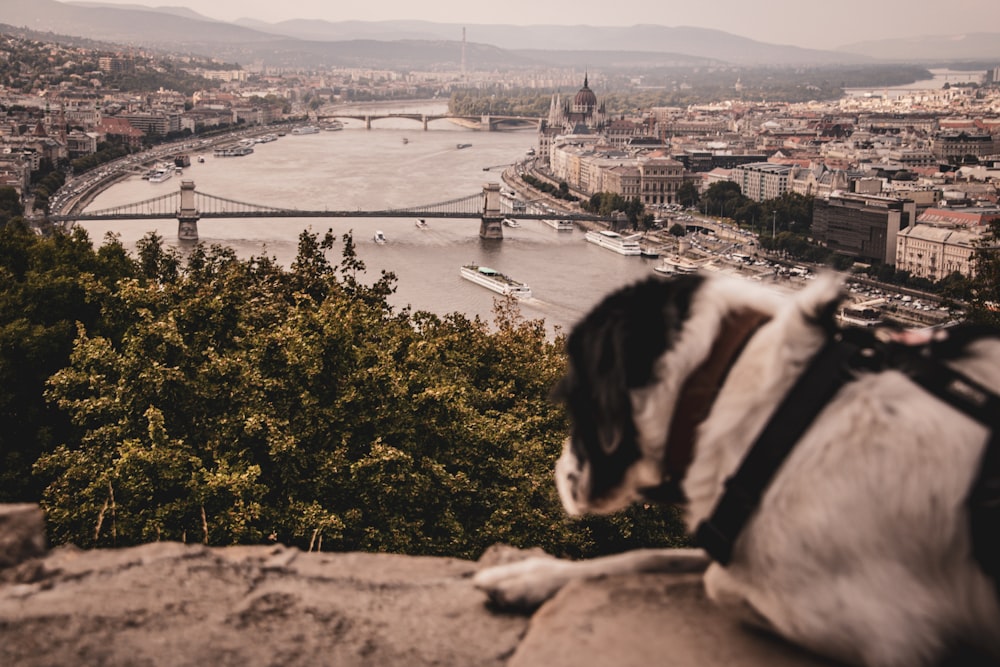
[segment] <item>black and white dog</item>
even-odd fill
[[[1000,660],[1000,590],[974,557],[967,501],[987,446],[990,429],[932,395],[901,371],[857,372],[826,401],[767,484],[724,564],[711,561],[702,549],[647,550],[576,562],[540,557],[482,570],[474,581],[497,605],[533,609],[571,579],[637,571],[702,570],[708,597],[740,617],[818,653],[850,664],[891,667],[934,664],[958,645]],[[633,502],[673,498],[684,503],[687,525],[693,533],[711,517],[731,478],[789,390],[809,394],[795,383],[830,338],[843,289],[837,276],[822,276],[798,292],[785,295],[753,282],[720,276],[699,275],[643,281],[610,295],[579,323],[568,338],[569,369],[559,389],[574,424],[554,473],[562,502],[570,515],[613,512]],[[1000,339],[985,337],[970,341],[947,365],[989,392],[1000,392]]]

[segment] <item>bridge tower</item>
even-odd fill
[[[497,183],[486,183],[484,186],[484,208],[479,235],[484,239],[503,239],[503,234],[502,222],[503,218],[500,209],[500,185]]]
[[[480,122],[480,129],[484,131],[493,131],[494,129],[492,122],[491,116],[487,114],[482,114]]]
[[[181,201],[177,216],[179,224],[178,227],[178,236],[179,240],[197,241],[199,237],[197,225],[200,215],[195,204],[195,183],[191,180],[184,180],[181,184]]]

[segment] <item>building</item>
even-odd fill
[[[972,277],[975,272],[975,252],[984,239],[987,228],[981,227],[959,227],[947,225],[918,223],[901,231],[897,238],[896,269],[908,271],[912,276],[938,281],[954,272],[958,272],[966,277]]]
[[[603,105],[599,105],[596,94],[589,88],[589,77],[585,75],[583,86],[575,95],[570,103],[563,103],[559,95],[553,95],[547,120],[548,127],[561,129],[561,133],[584,134],[604,127],[606,121],[606,117]]]
[[[835,252],[855,258],[860,262],[896,265],[897,237],[900,231],[916,221],[916,204],[911,200],[882,196],[847,193],[833,193],[828,199],[815,199],[811,231],[815,239]]]
[[[757,162],[734,167],[731,171],[730,179],[738,184],[743,195],[755,201],[759,202],[780,197],[789,191],[789,178],[792,167],[788,165],[784,165],[765,162]]]
[[[995,139],[989,132],[966,130],[948,130],[936,134],[931,142],[931,151],[938,160],[954,163],[964,162],[968,155],[977,159],[998,153]]]
[[[1000,220],[1000,208],[965,208],[961,209],[933,208],[925,211],[920,215],[915,225],[901,231],[897,240],[897,268],[908,271],[911,275],[937,281],[956,271],[966,277],[975,276],[975,252],[986,242],[992,225]]]
[[[147,135],[164,136],[171,132],[176,132],[181,129],[180,114],[171,114],[152,112],[132,112],[119,114],[117,118],[124,120]]]
[[[685,179],[685,172],[684,165],[680,162],[666,157],[652,157],[638,159],[638,168],[640,176],[640,200],[646,206],[657,206],[675,203],[677,193]]]

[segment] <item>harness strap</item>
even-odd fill
[[[696,542],[719,564],[728,565],[731,559],[733,546],[743,527],[754,513],[771,481],[785,459],[822,409],[851,378],[850,363],[861,347],[837,336],[828,340],[801,375],[778,407],[734,474],[726,480],[724,492],[710,516],[699,524],[695,534]]]
[[[986,574],[992,577],[1000,598],[1000,433],[1000,396],[939,360],[960,357],[968,343],[979,338],[1000,336],[996,330],[961,326],[944,340],[917,347],[879,341],[867,330],[847,329],[835,334],[812,360],[778,407],[734,474],[726,480],[724,491],[710,517],[700,523],[696,532],[696,541],[714,560],[724,566],[729,564],[736,539],[757,508],[767,488],[786,457],[827,403],[858,372],[895,369],[905,373],[927,392],[989,428],[991,434],[980,463],[979,471],[967,498],[974,558]]]
[[[986,574],[993,578],[995,588],[1000,599],[1000,397],[975,381],[943,364],[922,356],[910,378],[932,395],[979,422],[990,430],[990,436],[980,462],[979,470],[966,501],[969,514],[973,556]]]

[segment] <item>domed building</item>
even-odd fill
[[[599,129],[604,126],[606,118],[603,104],[599,105],[597,95],[589,88],[589,77],[586,73],[583,86],[575,95],[571,103],[567,104],[562,103],[558,94],[553,95],[549,113],[548,124],[549,128],[558,128],[563,132],[577,134],[587,134]]]

